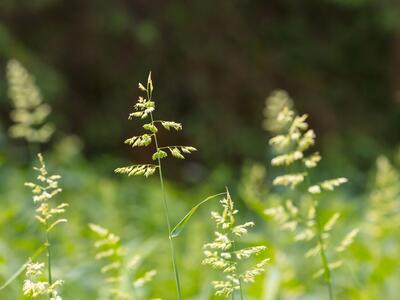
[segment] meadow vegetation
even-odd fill
[[[396,299],[400,273],[400,191],[399,156],[396,151],[387,157],[377,153],[376,166],[366,175],[365,186],[357,189],[352,187],[352,177],[339,167],[329,170],[323,163],[324,154],[314,150],[318,145],[315,132],[308,123],[308,115],[297,113],[294,102],[285,91],[276,91],[267,97],[264,111],[265,149],[258,149],[267,156],[266,162],[249,162],[238,167],[239,178],[222,168],[217,168],[196,184],[183,186],[168,179],[169,170],[166,158],[189,159],[188,155],[202,150],[189,145],[176,145],[165,141],[168,137],[160,132],[179,134],[183,127],[182,123],[156,118],[157,95],[163,92],[156,90],[150,73],[145,84],[139,83],[140,95],[128,118],[142,123],[142,133],[124,140],[134,151],[135,163],[122,167],[117,167],[124,159],[87,161],[81,153],[81,139],[59,133],[48,119],[52,110],[42,97],[33,77],[18,61],[12,59],[7,66],[8,94],[13,107],[10,115],[13,125],[9,128],[0,169],[0,299],[133,299],[260,299],[264,300],[309,299],[353,299],[357,300]],[[13,139],[18,139],[21,144],[16,152]],[[127,102],[127,111],[132,103]]]

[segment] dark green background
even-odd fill
[[[254,1],[174,1],[36,0],[32,1],[2,0],[0,6],[0,86],[1,112],[3,127],[8,127],[10,105],[6,92],[4,77],[6,61],[13,57],[19,59],[36,77],[46,99],[54,108],[53,118],[60,132],[78,134],[84,142],[86,156],[93,157],[108,154],[126,156],[131,152],[120,142],[135,131],[133,124],[127,121],[127,116],[139,93],[136,87],[139,80],[144,81],[149,70],[152,70],[156,88],[155,96],[158,106],[157,116],[183,122],[186,129],[178,142],[191,143],[201,150],[194,159],[211,166],[220,163],[236,164],[245,158],[260,159],[264,156],[266,137],[260,126],[265,97],[276,88],[286,89],[293,97],[299,110],[310,113],[312,126],[328,149],[344,140],[349,142],[343,151],[357,159],[369,160],[388,146],[396,145],[399,139],[400,35],[400,2],[385,0],[334,0],[304,1],[282,0]],[[353,153],[351,144],[356,139],[361,146]]]

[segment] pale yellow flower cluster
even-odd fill
[[[257,246],[241,249],[235,249],[236,239],[248,233],[248,229],[254,226],[254,222],[247,222],[241,225],[236,225],[235,216],[239,212],[234,207],[234,203],[228,191],[225,198],[220,201],[223,208],[222,213],[212,211],[211,215],[216,224],[218,231],[215,232],[215,240],[204,245],[204,253],[205,257],[202,262],[205,265],[209,265],[213,268],[221,270],[225,279],[211,282],[216,290],[216,295],[221,295],[227,297],[240,290],[242,282],[248,283],[254,281],[255,277],[265,272],[265,266],[270,259],[264,259],[252,267],[246,270],[239,270],[238,265],[241,260],[250,258],[261,253],[266,250],[266,246]]]

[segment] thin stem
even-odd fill
[[[321,260],[324,270],[324,276],[327,286],[330,300],[334,300],[333,291],[331,280],[331,274],[325,251],[324,245],[321,232],[321,226],[317,216],[316,214],[317,230],[317,235],[320,248],[320,252]],[[316,212],[317,214],[317,209]]]
[[[240,294],[240,299],[243,300],[244,299],[243,295],[242,284],[241,279],[239,279]]]
[[[233,260],[237,268],[235,272],[235,274],[239,281],[239,287],[240,295],[240,299],[243,300],[242,289],[241,280],[239,275],[238,274],[239,265],[238,264],[238,260],[236,256],[234,254],[233,256]],[[235,253],[235,245],[233,242],[232,246],[231,253]],[[233,290],[232,295],[232,299],[234,299],[235,290]],[[227,191],[228,193],[228,190]]]
[[[186,145],[187,146],[183,145],[172,145],[170,146],[165,146],[159,147],[159,149],[163,149],[176,148],[180,148],[189,147]]]
[[[34,143],[28,142],[28,152],[29,160],[32,161],[36,159],[38,154],[40,151],[40,144],[36,143]]]
[[[318,241],[320,248],[320,254],[321,260],[324,270],[324,277],[328,290],[329,298],[330,300],[334,300],[332,283],[331,280],[331,274],[327,258],[323,241],[321,231],[321,225],[319,221],[318,215],[318,202],[315,206],[315,219],[317,226],[317,235]],[[308,174],[306,177],[307,182],[308,186],[312,186],[311,185],[310,175]]]
[[[176,260],[176,256],[174,246],[174,244],[171,237],[171,222],[170,224],[168,205],[166,195],[164,184],[162,169],[161,160],[159,157],[157,160],[158,161],[159,175],[160,183],[163,196],[164,211],[165,213],[168,230],[168,235],[171,253],[171,255],[173,267],[175,278],[176,287],[178,296],[178,300],[182,300],[180,282],[178,268]],[[158,142],[156,134],[154,134],[154,139],[157,153],[159,150]],[[150,113],[151,121],[153,125],[154,122],[152,113]]]
[[[52,283],[52,278],[51,261],[51,245],[49,241],[49,237],[47,229],[46,230],[46,235],[47,253],[47,262],[48,268],[48,281],[50,286],[51,286],[53,282]],[[53,295],[52,292],[50,292],[49,297],[51,299]]]

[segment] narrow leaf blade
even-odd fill
[[[4,284],[0,286],[0,290],[2,290],[5,288],[15,280],[25,269],[27,265],[31,260],[35,260],[48,246],[47,244],[43,244],[42,246],[38,248],[34,254],[16,271]]]
[[[178,237],[183,230],[186,224],[201,205],[219,196],[224,195],[227,193],[225,192],[223,193],[221,193],[210,196],[200,202],[191,209],[181,220],[172,230],[170,236],[171,238],[175,238]]]

